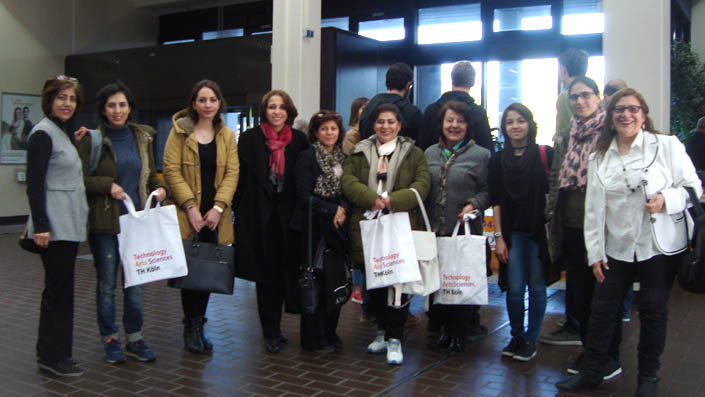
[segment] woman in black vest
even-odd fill
[[[289,94],[280,90],[272,90],[263,96],[260,106],[260,116],[261,124],[242,133],[239,140],[240,176],[233,203],[235,214],[235,264],[237,277],[256,282],[258,311],[267,350],[273,353],[280,352],[280,344],[289,341],[281,331],[282,304],[286,301],[287,311],[298,311],[293,295],[296,276],[299,263],[299,243],[296,233],[288,227],[296,205],[296,188],[294,178],[295,163],[299,153],[309,146],[306,136],[303,132],[290,127],[298,114]]]
[[[27,224],[27,234],[43,250],[40,254],[45,272],[45,285],[42,295],[37,346],[37,359],[40,368],[59,376],[73,377],[82,375],[83,371],[72,358],[73,320],[74,269],[79,242],[85,241],[88,211],[85,194],[81,161],[74,145],[74,134],[67,131],[67,125],[83,102],[83,93],[77,79],[61,75],[47,80],[42,90],[42,109],[45,116],[29,133],[27,156],[27,192],[31,214]]]

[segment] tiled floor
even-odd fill
[[[540,346],[537,358],[525,364],[500,358],[500,351],[510,338],[503,296],[493,289],[490,305],[482,310],[483,322],[491,331],[487,338],[469,347],[463,355],[453,357],[425,349],[425,322],[408,327],[404,344],[404,366],[392,367],[384,364],[384,356],[367,355],[365,348],[375,334],[375,326],[358,322],[360,306],[349,302],[344,308],[338,330],[344,344],[343,353],[311,354],[299,349],[298,316],[286,315],[282,327],[290,339],[288,347],[276,356],[264,351],[256,312],[254,285],[237,279],[235,296],[213,295],[209,306],[207,330],[215,345],[212,356],[193,355],[182,350],[180,293],[159,282],[145,286],[145,338],[158,355],[158,361],[146,364],[132,360],[123,365],[111,365],[104,362],[95,319],[95,274],[92,262],[80,259],[77,264],[74,354],[86,371],[83,377],[63,380],[37,370],[34,355],[40,294],[43,275],[38,257],[18,249],[16,234],[0,234],[0,395],[71,396],[330,396],[540,396],[558,395],[553,383],[565,375],[564,367],[580,353],[576,347]],[[702,380],[705,364],[705,297],[687,294],[676,287],[672,295],[667,347],[662,359],[660,396],[705,396],[705,384]],[[624,374],[588,395],[611,396],[629,396],[634,394],[636,371],[636,349],[639,321],[636,312],[626,326],[622,354]],[[562,291],[549,290],[549,306],[543,330],[553,329],[562,309]],[[86,246],[80,252],[87,255]]]

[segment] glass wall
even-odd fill
[[[330,27],[335,27],[344,30],[349,30],[349,17],[341,17],[339,18],[330,18],[321,20],[321,28]]]
[[[536,6],[494,9],[493,32],[498,32],[520,30],[540,30],[551,29],[553,25],[552,23],[551,8],[550,4],[549,5]]]
[[[604,15],[602,11],[602,0],[564,0],[564,5],[563,12],[561,33],[565,35],[604,33]]]
[[[481,8],[479,3],[462,5],[419,9],[419,19],[417,33],[417,38],[418,44],[427,44],[472,41],[482,40]]]
[[[393,19],[366,21],[359,22],[359,29],[358,33],[359,35],[375,39],[379,41],[403,40],[405,37],[404,18],[395,18]]]

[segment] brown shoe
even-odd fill
[[[376,317],[373,315],[371,315],[365,314],[364,313],[360,315],[360,322],[365,323],[375,322],[376,321]]]
[[[420,315],[416,315],[409,313],[409,314],[406,321],[406,325],[415,325],[421,322],[422,320],[421,316]]]

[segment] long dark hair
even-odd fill
[[[652,119],[648,116],[649,112],[649,108],[642,94],[641,94],[632,88],[625,88],[616,92],[612,97],[608,106],[603,126],[603,130],[595,146],[595,151],[598,155],[603,156],[609,148],[613,139],[616,137],[617,133],[613,121],[614,110],[618,101],[623,97],[632,96],[637,99],[645,116],[645,120],[643,128],[645,130],[653,133],[662,134],[655,129]]]
[[[222,121],[220,115],[227,107],[226,103],[219,85],[214,81],[205,79],[196,83],[192,88],[187,108],[189,116],[194,123],[198,122],[199,118],[198,114],[193,105],[197,98],[200,90],[205,87],[210,88],[215,94],[219,102],[218,114],[213,119],[213,126],[216,133],[219,129]]]
[[[118,93],[122,93],[124,94],[130,108],[130,113],[128,116],[127,121],[131,121],[135,108],[135,102],[134,97],[128,87],[121,81],[120,80],[102,87],[96,96],[97,110],[100,118],[107,126],[109,123],[104,113],[105,106],[109,98],[110,97]]]
[[[512,149],[511,140],[508,135],[506,129],[506,120],[509,111],[515,111],[521,115],[528,123],[529,129],[527,136],[527,142],[531,144],[535,143],[537,134],[537,124],[534,119],[533,115],[529,108],[520,103],[512,103],[503,111],[501,122],[501,132],[505,141],[505,147]]]

